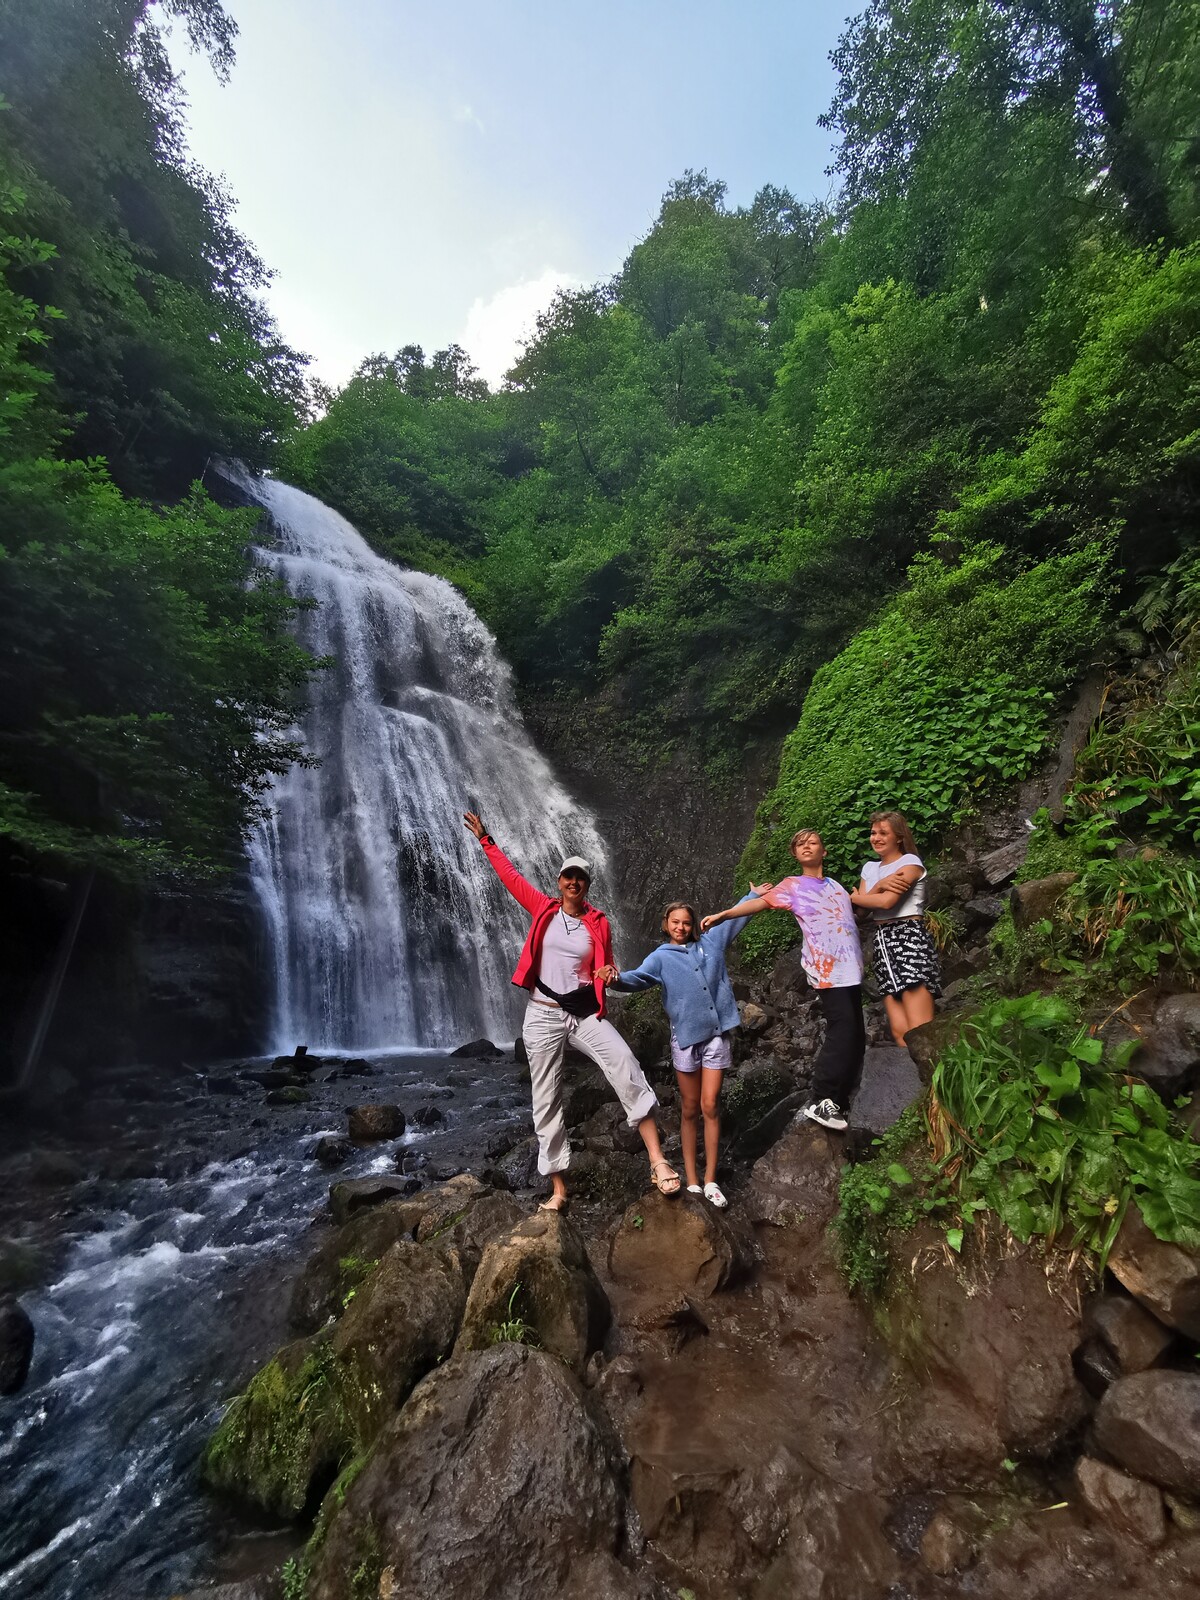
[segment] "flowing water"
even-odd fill
[[[89,1102],[63,1110],[46,1152],[45,1128],[29,1130],[40,1151],[13,1135],[0,1163],[0,1235],[41,1240],[54,1263],[44,1287],[21,1296],[37,1330],[34,1364],[25,1391],[0,1403],[0,1600],[158,1600],[234,1562],[227,1559],[232,1521],[198,1491],[195,1463],[223,1403],[286,1335],[286,1280],[305,1253],[305,1236],[330,1180],[311,1154],[318,1133],[345,1130],[345,1106],[361,1099],[396,1100],[408,1113],[431,1096],[446,1110],[443,1125],[405,1136],[411,1159],[424,1145],[452,1168],[477,1164],[486,1145],[516,1140],[529,1117],[516,1066],[455,1062],[430,1050],[481,1036],[512,1038],[520,1008],[508,979],[527,924],[461,823],[463,810],[479,810],[508,854],[534,882],[551,887],[564,854],[585,854],[602,886],[606,855],[592,820],[563,790],[521,726],[508,670],[483,624],[448,583],[385,563],[343,518],[295,488],[228,473],[270,512],[270,531],[255,555],[295,593],[318,601],[297,624],[305,646],[335,663],[315,678],[299,732],[321,765],[294,769],[274,785],[271,817],[253,837],[250,864],[275,964],[275,1001],[266,1048],[380,1052],[368,1081],[318,1070],[311,1106],[266,1108],[249,1066],[165,1082],[148,1068],[100,1079]],[[397,1151],[358,1152],[342,1176],[393,1167]]]
[[[593,863],[602,890],[607,855],[592,818],[562,789],[521,724],[508,668],[484,625],[452,586],[438,578],[399,568],[377,556],[348,522],[316,499],[281,482],[242,478],[239,485],[269,511],[275,540],[258,548],[257,556],[293,593],[319,602],[299,619],[299,637],[313,655],[335,659],[313,682],[300,733],[321,765],[294,768],[273,787],[271,819],[257,830],[251,845],[253,880],[270,938],[276,995],[270,1047],[283,1051],[302,1041],[320,1049],[452,1045],[477,1036],[513,1037],[518,1012],[508,978],[526,924],[521,911],[501,887],[461,820],[465,809],[479,812],[505,851],[536,884],[552,886],[563,857],[579,853]]]
[[[160,1087],[129,1077],[85,1107],[86,1133],[59,1145],[56,1160],[77,1164],[85,1174],[70,1184],[47,1180],[46,1157],[8,1156],[3,1164],[0,1234],[50,1239],[55,1262],[47,1287],[20,1296],[37,1329],[34,1362],[25,1390],[0,1402],[0,1600],[161,1600],[234,1562],[239,1545],[230,1516],[201,1492],[195,1477],[198,1455],[224,1403],[286,1338],[287,1281],[313,1247],[308,1237],[332,1175],[311,1158],[319,1134],[346,1130],[345,1107],[367,1099],[398,1103],[409,1115],[425,1102],[436,1104],[445,1121],[431,1129],[412,1128],[402,1142],[359,1150],[338,1177],[394,1170],[397,1156],[443,1164],[445,1172],[479,1164],[485,1145],[512,1143],[528,1130],[527,1092],[512,1060],[485,1063],[415,1053],[373,1057],[370,1076],[347,1078],[320,1068],[307,1107],[264,1107],[262,1090],[245,1071],[217,1074],[215,1093],[190,1074]]]

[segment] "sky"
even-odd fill
[[[236,223],[276,273],[267,297],[286,340],[312,356],[315,375],[338,387],[365,356],[419,342],[428,353],[458,341],[495,387],[558,286],[590,284],[611,276],[654,221],[664,189],[689,166],[728,183],[730,205],[748,204],[765,182],[788,188],[802,201],[829,195],[829,137],[815,121],[831,100],[833,77],[828,58],[855,0],[505,0],[225,0],[240,29],[232,78],[225,86],[177,39],[171,49],[188,95],[191,154],[225,179],[237,201]]]

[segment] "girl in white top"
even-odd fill
[[[879,860],[864,864],[858,890],[850,895],[853,904],[870,911],[873,928],[872,957],[875,977],[884,998],[893,1039],[903,1046],[907,1031],[933,1019],[935,997],[941,993],[940,970],[936,950],[924,920],[927,873],[903,813],[892,811],[873,814],[869,841]]]

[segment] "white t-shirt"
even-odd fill
[[[583,922],[569,916],[560,909],[554,916],[547,928],[542,945],[538,975],[541,982],[559,994],[569,994],[592,978],[594,948],[591,933]]]
[[[880,880],[905,867],[917,866],[921,869],[920,876],[907,893],[890,908],[871,908],[872,920],[878,922],[921,915],[925,908],[927,872],[921,859],[911,852],[887,864],[877,860],[864,863],[861,874],[861,879],[867,892],[871,892]]]

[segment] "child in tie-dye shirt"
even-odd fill
[[[812,1099],[804,1115],[831,1129],[846,1129],[848,1107],[860,1081],[866,1041],[861,989],[863,970],[861,947],[849,894],[840,883],[823,875],[825,852],[819,833],[804,828],[794,835],[790,846],[801,873],[758,889],[755,896],[701,921],[703,931],[736,915],[742,917],[773,909],[789,910],[795,916],[802,933],[801,962],[822,1007],[826,1025],[825,1041],[813,1068]]]

